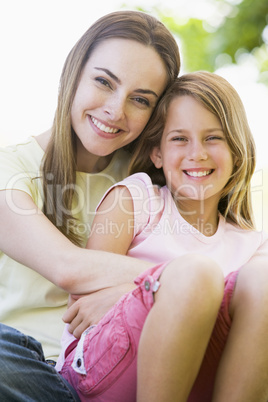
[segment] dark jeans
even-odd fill
[[[43,402],[80,401],[73,389],[61,375],[56,371],[54,367],[46,363],[41,344],[31,337],[25,335],[15,329],[0,323],[0,398],[1,402],[18,402],[22,401]]]

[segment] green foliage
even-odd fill
[[[202,69],[213,71],[225,64],[234,62],[235,63],[239,62],[239,58],[244,54],[253,55],[260,72],[260,78],[268,84],[268,38],[264,39],[263,34],[265,27],[268,31],[268,0],[244,0],[237,4],[231,0],[211,0],[211,4],[217,8],[219,12],[224,6],[228,5],[228,14],[219,19],[220,22],[218,26],[216,16],[213,26],[211,26],[211,21],[204,21],[200,19],[192,18],[185,22],[180,21],[173,17],[167,17],[161,10],[156,10],[159,18],[165,23],[178,39],[181,49],[184,71],[191,71]]]
[[[217,31],[217,35],[223,38],[220,51],[224,53],[228,53],[235,62],[235,56],[238,49],[242,48],[249,52],[263,44],[262,34],[265,27],[268,23],[268,0],[244,0],[237,6],[233,6],[237,14],[233,17],[227,17],[224,23]],[[218,2],[223,0],[217,0]]]
[[[186,24],[182,25],[171,17],[166,17],[162,15],[161,19],[165,24],[178,39],[182,55],[183,69],[186,71],[193,71],[201,69],[212,71],[214,70],[214,56],[211,47],[212,44],[211,39],[211,34],[206,31],[203,26],[203,22],[201,20],[192,18],[188,20]]]

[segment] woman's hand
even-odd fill
[[[76,338],[80,338],[84,330],[90,326],[97,324],[100,320],[121,297],[122,296],[137,287],[133,284],[124,284],[113,287],[105,288],[90,294],[81,296],[79,295],[70,295],[69,300],[68,309],[63,316],[63,321],[69,324],[69,332],[73,334]]]

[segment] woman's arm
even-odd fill
[[[121,255],[108,253],[103,251],[82,249],[76,246],[63,235],[46,217],[36,206],[31,197],[23,191],[17,190],[1,190],[0,195],[0,249],[12,258],[36,271],[56,285],[73,294],[83,294],[93,292],[98,290],[131,282],[141,272],[153,264],[137,260]]]

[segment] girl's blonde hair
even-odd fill
[[[89,28],[72,49],[67,58],[61,75],[57,107],[52,129],[52,136],[43,160],[42,173],[44,197],[44,204],[43,211],[53,224],[72,241],[76,244],[80,244],[80,240],[75,232],[75,226],[68,227],[68,220],[73,218],[71,213],[76,179],[76,136],[71,124],[71,108],[83,69],[93,50],[102,42],[110,38],[122,38],[135,41],[155,49],[165,64],[168,81],[167,86],[168,88],[178,75],[180,66],[180,58],[177,44],[173,36],[163,24],[155,18],[144,13],[136,11],[118,11],[107,15],[99,19]]]
[[[234,165],[232,175],[223,190],[219,204],[219,210],[223,216],[243,228],[250,229],[254,228],[251,200],[250,183],[255,167],[256,160],[255,151],[255,143],[249,127],[244,107],[238,94],[231,84],[221,77],[215,74],[201,71],[201,72],[190,73],[179,77],[158,104],[149,123],[141,135],[137,143],[130,167],[129,172],[131,174],[141,171],[148,173],[152,179],[153,183],[163,186],[166,182],[162,169],[156,169],[151,160],[150,155],[153,148],[160,145],[161,139],[165,124],[168,108],[172,100],[177,97],[186,95],[193,97],[215,115],[219,118],[229,146],[233,156]]]

